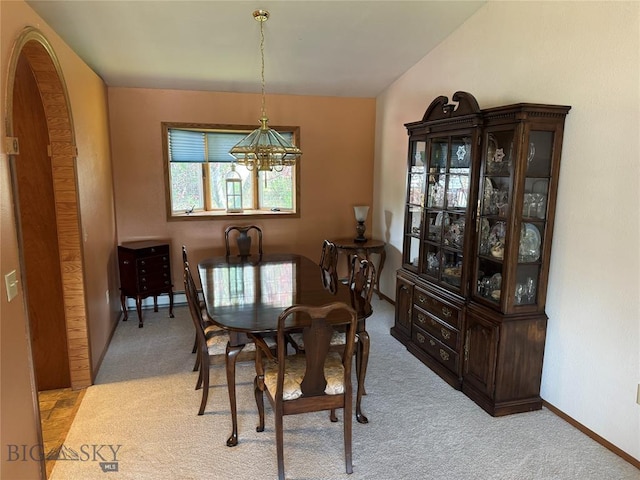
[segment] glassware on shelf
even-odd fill
[[[499,301],[501,296],[502,276],[499,272],[491,276],[484,276],[478,281],[478,285],[477,290],[479,295],[485,298],[490,299],[494,301]]]
[[[515,302],[517,305],[526,304],[530,304],[534,303],[536,291],[535,279],[528,277],[524,283],[517,283],[515,293]]]
[[[523,262],[534,262],[538,260],[540,256],[541,237],[540,232],[534,224],[528,223],[523,223],[520,236],[518,261]]]

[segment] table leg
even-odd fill
[[[123,321],[127,321],[128,319],[128,314],[127,310],[126,299],[127,297],[122,292],[120,296],[121,305],[123,313]]]
[[[382,301],[383,297],[381,293],[379,284],[381,273],[382,270],[386,259],[386,250],[383,248],[380,253],[380,259],[378,268],[376,274],[376,286],[378,290],[378,296]]]
[[[232,346],[228,342],[226,349],[226,355],[225,359],[227,380],[230,404],[232,420],[232,432],[227,441],[227,446],[232,447],[237,445],[238,441],[237,414],[236,394],[235,383],[235,372],[237,357],[245,345]]]
[[[169,293],[169,299],[170,303],[169,308],[169,316],[170,318],[174,318],[173,307],[174,303],[174,299],[173,290],[170,290]]]
[[[136,295],[136,308],[139,320],[139,328],[143,327],[142,306],[142,299],[140,295]]]
[[[357,377],[358,383],[356,399],[356,418],[358,422],[364,424],[368,423],[368,418],[362,413],[361,406],[362,397],[365,392],[364,384],[368,362],[370,343],[370,339],[366,329],[357,333],[358,337],[357,366]]]

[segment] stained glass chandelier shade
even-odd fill
[[[269,12],[265,10],[255,10],[252,15],[260,24],[261,81],[262,93],[262,103],[260,123],[260,127],[252,132],[228,151],[235,159],[237,164],[245,166],[249,170],[269,171],[280,170],[288,166],[294,166],[302,153],[300,149],[290,143],[276,131],[269,128],[265,104],[264,50],[264,23],[269,17]]]

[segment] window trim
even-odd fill
[[[174,213],[172,209],[170,167],[168,145],[168,130],[174,128],[201,130],[227,130],[235,132],[242,132],[247,134],[256,129],[257,125],[210,124],[204,123],[180,122],[161,122],[162,159],[163,163],[165,201],[165,209],[167,221],[183,221],[240,218],[252,219],[279,218],[299,218],[301,209],[300,200],[300,160],[298,160],[293,168],[294,182],[294,207],[293,211],[246,210],[242,212],[231,213],[225,210],[219,211],[208,210],[189,213]],[[300,148],[300,126],[269,126],[280,133],[288,132],[292,134],[294,144]],[[210,202],[209,195],[209,182],[204,182],[205,196],[205,209]],[[256,196],[258,191],[258,175],[256,174],[252,179]],[[202,166],[204,175],[208,164],[203,162]]]

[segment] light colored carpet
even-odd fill
[[[326,413],[296,415],[284,418],[285,468],[287,479],[392,479],[601,480],[639,480],[639,471],[546,409],[494,419],[461,393],[453,389],[405,350],[388,332],[393,323],[393,305],[375,299],[374,316],[366,322],[371,338],[371,352],[363,408],[371,423],[364,425],[353,422],[353,475],[347,476],[344,465],[342,422],[331,423]],[[78,453],[77,460],[57,460],[52,476],[54,480],[97,479],[277,479],[275,440],[271,410],[266,400],[266,430],[256,433],[257,413],[253,392],[254,367],[249,363],[239,364],[237,371],[239,423],[239,445],[230,449],[225,444],[231,428],[224,367],[212,366],[209,402],[204,416],[197,416],[201,393],[194,390],[197,374],[191,371],[194,359],[191,350],[194,332],[186,307],[176,307],[174,319],[168,318],[166,308],[157,313],[145,311],[144,328],[138,329],[136,320],[119,324],[94,386],[88,389],[64,445],[69,456]],[[117,471],[104,472],[99,463],[115,460],[110,446],[117,448]]]

